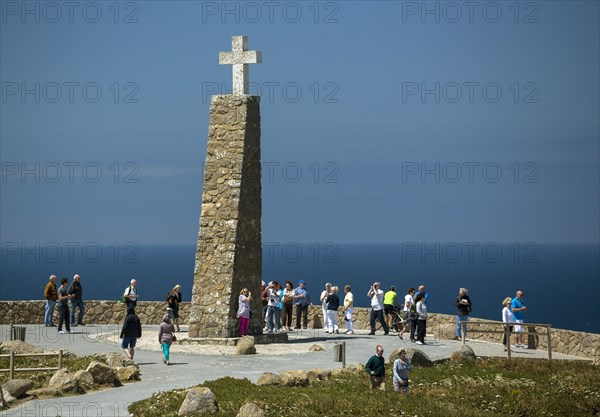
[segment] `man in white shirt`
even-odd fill
[[[125,298],[127,309],[133,308],[133,310],[136,306],[138,297],[137,288],[137,281],[134,279],[130,280],[130,284],[125,290],[123,295]]]
[[[327,296],[331,293],[331,288],[332,284],[328,282],[325,284],[325,288],[322,292],[320,296],[320,300],[322,304],[323,322],[323,328],[326,329],[328,328],[328,320],[327,305],[326,300]]]
[[[384,329],[384,335],[389,335],[389,328],[384,318],[383,311],[384,292],[380,289],[381,285],[380,282],[374,282],[367,294],[371,299],[371,306],[370,323],[371,331],[368,335],[375,335],[375,320],[377,316]]]

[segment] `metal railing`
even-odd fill
[[[548,324],[526,323],[509,323],[489,321],[463,321],[460,323],[461,327],[461,331],[462,345],[464,346],[466,342],[467,325],[469,332],[495,334],[504,334],[506,338],[507,355],[509,360],[511,359],[510,335],[515,332],[510,330],[510,326],[520,325],[522,331],[519,333],[530,334],[534,334],[538,336],[547,336],[547,344],[548,360],[552,360],[551,329],[552,325]],[[505,328],[502,330],[489,330],[473,329],[472,326],[477,324],[484,325],[497,325]],[[545,333],[540,333],[534,330],[525,330],[526,325],[529,328],[541,327],[546,329]]]
[[[63,366],[63,350],[59,350],[59,353],[43,353],[21,354],[17,354],[13,351],[10,352],[10,354],[0,354],[0,358],[9,358],[9,368],[1,369],[0,368],[0,372],[9,372],[9,379],[14,379],[15,372],[28,372],[51,371],[55,371],[61,369]],[[15,358],[22,357],[47,357],[49,356],[58,356],[58,367],[20,368],[15,368]]]

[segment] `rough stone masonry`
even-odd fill
[[[233,337],[238,335],[238,322],[236,315],[240,290],[246,286],[252,293],[251,309],[254,315],[250,325],[254,335],[262,333],[260,287],[262,274],[261,243],[261,175],[260,152],[260,97],[240,94],[212,96],[210,107],[210,121],[198,242],[196,254],[189,333],[190,337]]]

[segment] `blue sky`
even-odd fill
[[[250,66],[251,91],[262,93],[263,241],[363,243],[454,241],[564,243],[599,243],[600,99],[600,13],[598,1],[482,2],[471,11],[461,2],[316,2],[215,2],[181,1],[82,2],[73,11],[58,3],[1,1],[0,64],[2,88],[0,130],[1,191],[0,234],[2,242],[79,242],[155,244],[195,244],[197,234],[208,123],[209,91],[231,89],[231,67],[218,65],[218,52],[231,50],[231,35],[248,35],[250,49],[263,51],[263,64]]]

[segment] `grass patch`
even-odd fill
[[[392,391],[391,364],[386,370],[387,392],[370,392],[366,373],[356,370],[349,370],[329,380],[322,381],[305,388],[279,387],[258,387],[246,379],[241,380],[228,377],[200,384],[211,389],[217,397],[220,410],[217,416],[236,416],[241,406],[247,402],[255,402],[265,411],[265,415],[293,417],[354,415],[363,417],[406,416],[488,417],[521,416],[591,416],[600,415],[600,368],[586,363],[518,359],[510,362],[505,359],[495,358],[468,364],[443,363],[430,368],[416,368],[410,373],[411,385],[411,394],[406,397]],[[128,410],[136,417],[175,417],[186,393],[185,389],[158,393],[147,399],[132,404]]]

